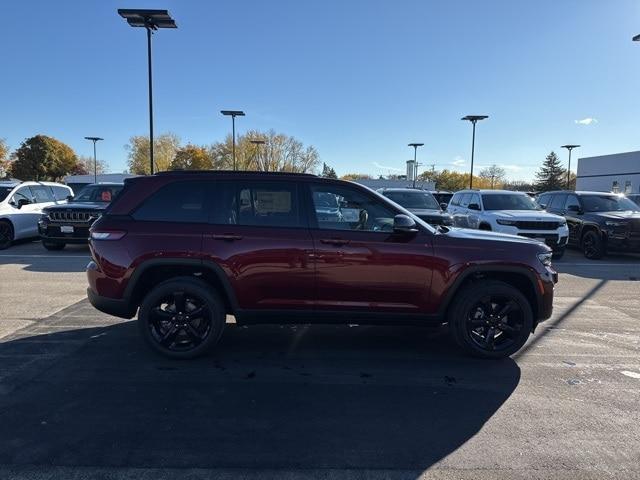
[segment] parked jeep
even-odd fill
[[[66,204],[50,206],[44,209],[38,224],[38,229],[43,246],[48,250],[61,250],[68,244],[86,244],[89,236],[89,229],[92,224],[102,213],[123,187],[123,183],[98,183],[85,186],[75,197],[71,196]]]
[[[600,259],[609,251],[618,251],[640,253],[640,207],[634,202],[620,194],[600,192],[572,191],[556,191],[542,193],[538,198],[538,203],[549,212],[565,216],[569,230],[569,244],[580,248],[587,259]]]
[[[202,354],[216,343],[222,334],[227,313],[235,316],[237,324],[306,322],[439,326],[446,322],[454,339],[466,352],[489,359],[511,355],[522,347],[539,322],[551,316],[554,285],[558,278],[551,266],[551,249],[538,241],[498,233],[430,226],[383,196],[359,184],[302,174],[209,171],[205,172],[167,172],[126,180],[124,189],[89,230],[92,260],[87,267],[89,300],[98,310],[125,318],[137,317],[141,334],[154,349],[170,357],[183,358]],[[327,215],[327,208],[339,210]]]

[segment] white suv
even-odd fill
[[[568,227],[564,217],[544,212],[531,197],[525,193],[501,190],[465,190],[455,193],[450,202],[447,211],[453,218],[453,224],[458,227],[479,229],[533,238],[544,242],[553,249],[555,258],[560,258],[564,253],[568,238]]]
[[[49,182],[0,181],[0,250],[8,248],[14,240],[33,237],[38,237],[38,222],[41,216],[43,208],[55,204],[66,203],[67,197],[73,195],[72,189],[65,185]]]

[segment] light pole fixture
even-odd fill
[[[418,166],[417,161],[417,148],[425,145],[423,144],[425,143],[410,143],[407,145],[414,148],[414,149],[413,170],[414,168],[413,179],[413,189],[414,187],[415,189]]]
[[[94,183],[97,183],[97,164],[96,147],[96,143],[105,139],[98,137],[94,137],[86,136],[88,137],[83,137],[88,140],[93,141],[94,161]]]
[[[145,27],[147,34],[148,79],[149,113],[150,160],[150,173],[154,174],[154,155],[153,132],[153,104],[152,81],[152,60],[151,37],[152,31],[162,28],[177,28],[175,21],[171,17],[167,10],[131,9],[118,9],[118,14],[125,19],[130,26],[135,27]]]
[[[469,188],[471,189],[473,185],[473,172],[474,160],[475,138],[475,133],[476,125],[477,121],[482,120],[489,117],[486,115],[468,115],[460,119],[462,120],[471,122],[473,126],[472,140],[471,159],[471,164],[470,179]]]
[[[571,157],[572,149],[580,147],[580,145],[576,145],[568,144],[560,147],[568,150],[569,154],[567,173],[566,187],[568,191],[570,188],[570,177]]]
[[[637,35],[632,38],[633,41],[640,41],[640,34]]]
[[[245,116],[245,112],[238,110],[222,110],[220,113],[223,115],[232,117],[232,148],[233,166],[233,170],[236,171],[236,165],[235,142],[235,116]]]
[[[266,142],[265,140],[257,139],[253,139],[255,140],[250,140],[251,143],[255,145],[256,149],[256,153],[254,155],[254,159],[257,154],[260,148],[260,146],[265,144]]]

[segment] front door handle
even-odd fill
[[[320,242],[324,244],[327,244],[337,246],[341,246],[346,245],[350,243],[350,240],[344,239],[338,239],[332,238],[334,239],[321,239]]]
[[[212,239],[217,240],[228,241],[232,241],[241,240],[243,237],[239,235],[231,234],[214,234],[210,236]]]

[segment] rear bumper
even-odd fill
[[[131,307],[130,303],[126,300],[122,299],[115,299],[101,296],[95,293],[91,288],[87,288],[87,296],[90,302],[95,308],[104,313],[126,319],[130,319],[134,317],[137,309]]]
[[[546,320],[551,317],[553,311],[554,289],[555,285],[558,281],[558,273],[551,268],[547,267],[546,272],[538,277],[538,283],[537,287],[539,292],[538,299],[538,310],[537,321],[540,322]]]

